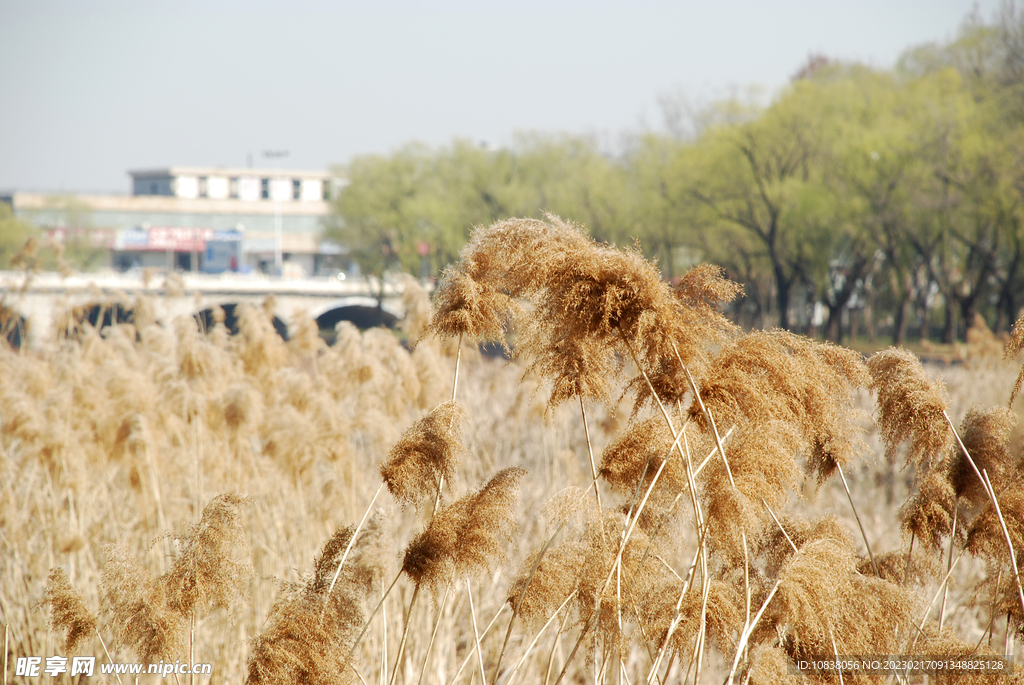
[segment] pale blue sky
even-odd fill
[[[786,0],[654,1],[366,2],[215,0],[165,2],[98,0],[0,0],[0,190],[128,191],[127,169],[176,165],[244,166],[250,152],[259,166],[263,149],[289,149],[288,167],[322,169],[362,153],[387,152],[413,139],[439,146],[458,136],[501,145],[516,131],[588,133],[614,143],[626,132],[661,126],[658,96],[679,91],[703,101],[752,85],[778,90],[813,51],[888,68],[908,45],[951,38],[974,4],[968,0]],[[981,15],[990,21],[1000,2],[978,2]]]

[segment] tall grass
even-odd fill
[[[219,324],[201,332],[192,320],[112,326],[29,353],[0,349],[0,610],[8,639],[8,678],[18,657],[84,654],[104,660],[212,662],[214,683],[558,683],[786,682],[805,679],[790,668],[805,656],[864,654],[968,655],[1012,652],[1024,621],[1019,569],[1024,543],[1021,439],[1013,397],[1016,366],[992,359],[947,371],[948,388],[908,352],[889,348],[870,357],[780,331],[741,332],[721,312],[742,289],[709,264],[695,267],[673,288],[637,252],[593,243],[582,229],[549,216],[546,221],[511,220],[478,230],[443,280],[433,307],[414,283],[407,287],[406,348],[391,332],[339,326],[336,344],[328,348],[305,319],[287,344],[272,330],[272,306],[241,311],[236,337]],[[517,359],[505,366],[475,352],[479,341],[511,342]],[[883,677],[844,672],[811,679],[882,682]],[[1020,322],[1006,348],[1012,356],[1024,346]]]

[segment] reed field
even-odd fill
[[[1023,680],[1024,667],[997,675],[960,668],[929,675],[797,670],[797,662],[853,655],[915,656],[947,662],[1018,653],[1024,634],[1024,455],[1019,417],[1024,324],[1003,342],[976,329],[960,365],[932,367],[900,348],[862,354],[779,330],[742,332],[722,312],[743,290],[713,265],[695,266],[673,287],[639,253],[593,242],[582,229],[551,216],[545,220],[507,220],[477,230],[430,300],[413,282],[405,290],[407,313],[400,332],[339,325],[336,343],[328,348],[311,320],[297,321],[287,343],[272,328],[270,308],[240,310],[239,335],[218,324],[202,333],[192,317],[159,324],[138,301],[134,324],[82,330],[41,350],[0,349],[0,617],[3,626],[5,682],[162,682],[162,676],[100,676],[103,663],[210,663],[211,675],[167,675],[175,683],[555,684],[1002,682]],[[96,675],[18,676],[19,657],[96,656]],[[482,342],[510,345],[511,363],[480,354]]]

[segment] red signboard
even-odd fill
[[[214,230],[210,228],[161,227],[149,227],[148,232],[148,250],[166,250],[178,252],[189,252],[193,251],[200,252],[205,250],[207,241],[212,239],[214,235]]]

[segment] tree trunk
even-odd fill
[[[995,324],[992,330],[997,334],[1001,332],[1010,325],[1012,324],[1012,321],[1008,315],[1009,309],[1002,293],[996,305],[996,317]]]
[[[825,338],[830,341],[841,344],[842,332],[841,318],[842,308],[831,304],[826,304],[828,311],[828,317],[825,328]]]
[[[977,298],[973,296],[961,299],[960,304],[961,321],[964,326],[964,335],[963,339],[966,343],[966,335],[967,329],[973,325],[976,311],[977,311]],[[959,330],[957,334],[959,338]]]
[[[1012,327],[1016,320],[1016,300],[1012,288],[1006,286],[1001,293],[997,306],[997,318],[994,332],[999,333],[1004,331],[1010,332]]]
[[[1017,317],[1015,290],[1014,285],[1018,283],[1017,274],[1021,264],[1022,254],[1021,243],[1017,240],[1014,255],[1005,269],[1005,277],[1000,288],[998,301],[996,306],[997,310],[997,317],[994,332],[999,333],[1005,331],[1009,332]]]
[[[790,330],[789,308],[790,302],[790,289],[791,283],[783,274],[781,265],[776,265],[774,269],[775,273],[776,287],[776,301],[778,308],[778,313],[779,327],[784,330]]]
[[[901,347],[905,344],[907,332],[907,326],[909,303],[909,298],[905,297],[900,299],[894,315],[893,340],[893,345],[897,347]]]
[[[943,344],[953,344],[956,339],[956,330],[957,318],[956,313],[957,307],[954,298],[949,296],[944,296],[945,306],[945,317],[942,338]]]
[[[876,342],[877,333],[875,317],[875,294],[873,286],[873,279],[870,278],[865,281],[865,296],[864,321],[868,342],[873,346]]]

